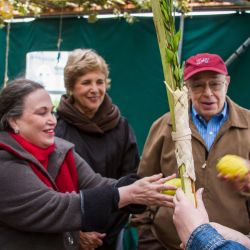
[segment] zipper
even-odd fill
[[[206,149],[205,152],[205,161],[201,167],[203,169],[205,169],[207,164],[208,155],[208,151]]]

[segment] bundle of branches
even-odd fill
[[[194,189],[195,173],[192,153],[191,136],[191,131],[189,127],[188,102],[187,88],[183,85],[183,65],[181,68],[178,58],[178,46],[180,38],[180,31],[176,32],[175,28],[174,5],[173,0],[151,0],[155,26],[159,45],[166,87],[167,87],[167,93],[171,116],[172,126],[172,138],[175,143],[175,152],[183,189],[188,198],[195,203]]]

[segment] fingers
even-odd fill
[[[233,188],[239,191],[249,191],[250,185],[250,183],[249,172],[243,179],[242,176],[238,175],[232,177],[231,175],[226,175],[218,174],[217,177],[222,181],[224,181],[231,184]]]
[[[173,200],[173,196],[162,194],[161,195],[160,193],[156,195],[153,199],[149,200],[148,199],[148,204],[146,205],[153,205],[169,207],[174,207]]]
[[[162,178],[163,174],[161,173],[147,177],[142,178],[151,183],[153,182],[158,183],[162,183],[162,184],[171,179],[176,178],[176,174],[172,174],[172,175]]]
[[[142,178],[146,181],[151,182],[149,183],[155,182],[162,178],[162,173],[161,173],[147,177]]]
[[[166,190],[176,190],[177,189],[176,186],[168,185],[164,184],[163,184],[156,186],[156,190],[159,192]]]
[[[228,175],[222,175],[220,172],[217,176],[220,180],[224,181],[228,181]]]
[[[180,246],[181,249],[185,249],[185,247],[184,243],[181,243]]]
[[[196,196],[197,200],[202,200],[202,196],[204,189],[205,188],[199,188],[196,192]]]
[[[96,232],[80,232],[80,243],[83,249],[94,249],[102,245],[103,243],[102,239],[107,235],[104,232],[103,234]]]
[[[175,200],[180,201],[184,199],[186,199],[186,197],[182,189],[180,188],[178,188],[176,192],[176,196],[175,194],[176,198],[177,199]]]
[[[174,204],[170,202],[166,202],[166,204],[165,202],[163,206],[166,207],[170,208],[174,208]]]
[[[197,208],[204,208],[205,210],[204,202],[203,204],[202,196],[204,189],[205,188],[201,188],[197,190],[196,195],[197,204]]]
[[[107,235],[104,233],[100,233],[96,232],[96,236],[100,239],[102,239]]]
[[[97,240],[96,240],[95,244],[95,248],[99,247],[103,245],[103,241],[99,239]]]
[[[169,201],[160,201],[156,203],[159,203],[155,205],[158,205],[156,206],[169,207],[170,208],[174,208],[174,206],[173,202]]]
[[[172,174],[172,175],[162,178],[158,181],[160,183],[164,183],[169,180],[175,178],[176,178],[176,174]]]
[[[176,206],[178,202],[176,196],[176,194],[173,198],[174,207],[175,206]]]

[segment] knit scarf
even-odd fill
[[[75,191],[78,192],[78,178],[77,171],[75,165],[74,158],[72,150],[69,150],[65,157],[65,158],[56,177],[55,181],[56,187],[48,176],[40,169],[36,165],[31,162],[29,162],[30,167],[40,180],[48,187],[63,193],[66,192],[71,192]],[[47,172],[49,159],[49,155],[53,152],[55,148],[55,143],[44,149],[32,144],[19,135],[18,134],[10,133],[10,134],[23,148],[37,159],[45,169],[45,172]]]
[[[59,104],[58,111],[58,115],[65,121],[75,126],[83,132],[96,133],[102,134],[116,127],[119,121],[120,117],[120,112],[117,106],[113,104],[109,96],[106,94],[104,99],[98,110],[95,114],[91,119],[87,117],[84,113],[80,112],[73,104],[72,98],[65,95],[62,96]]]

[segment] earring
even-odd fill
[[[21,133],[20,132],[20,130],[18,129],[14,129],[14,133],[17,134]]]

